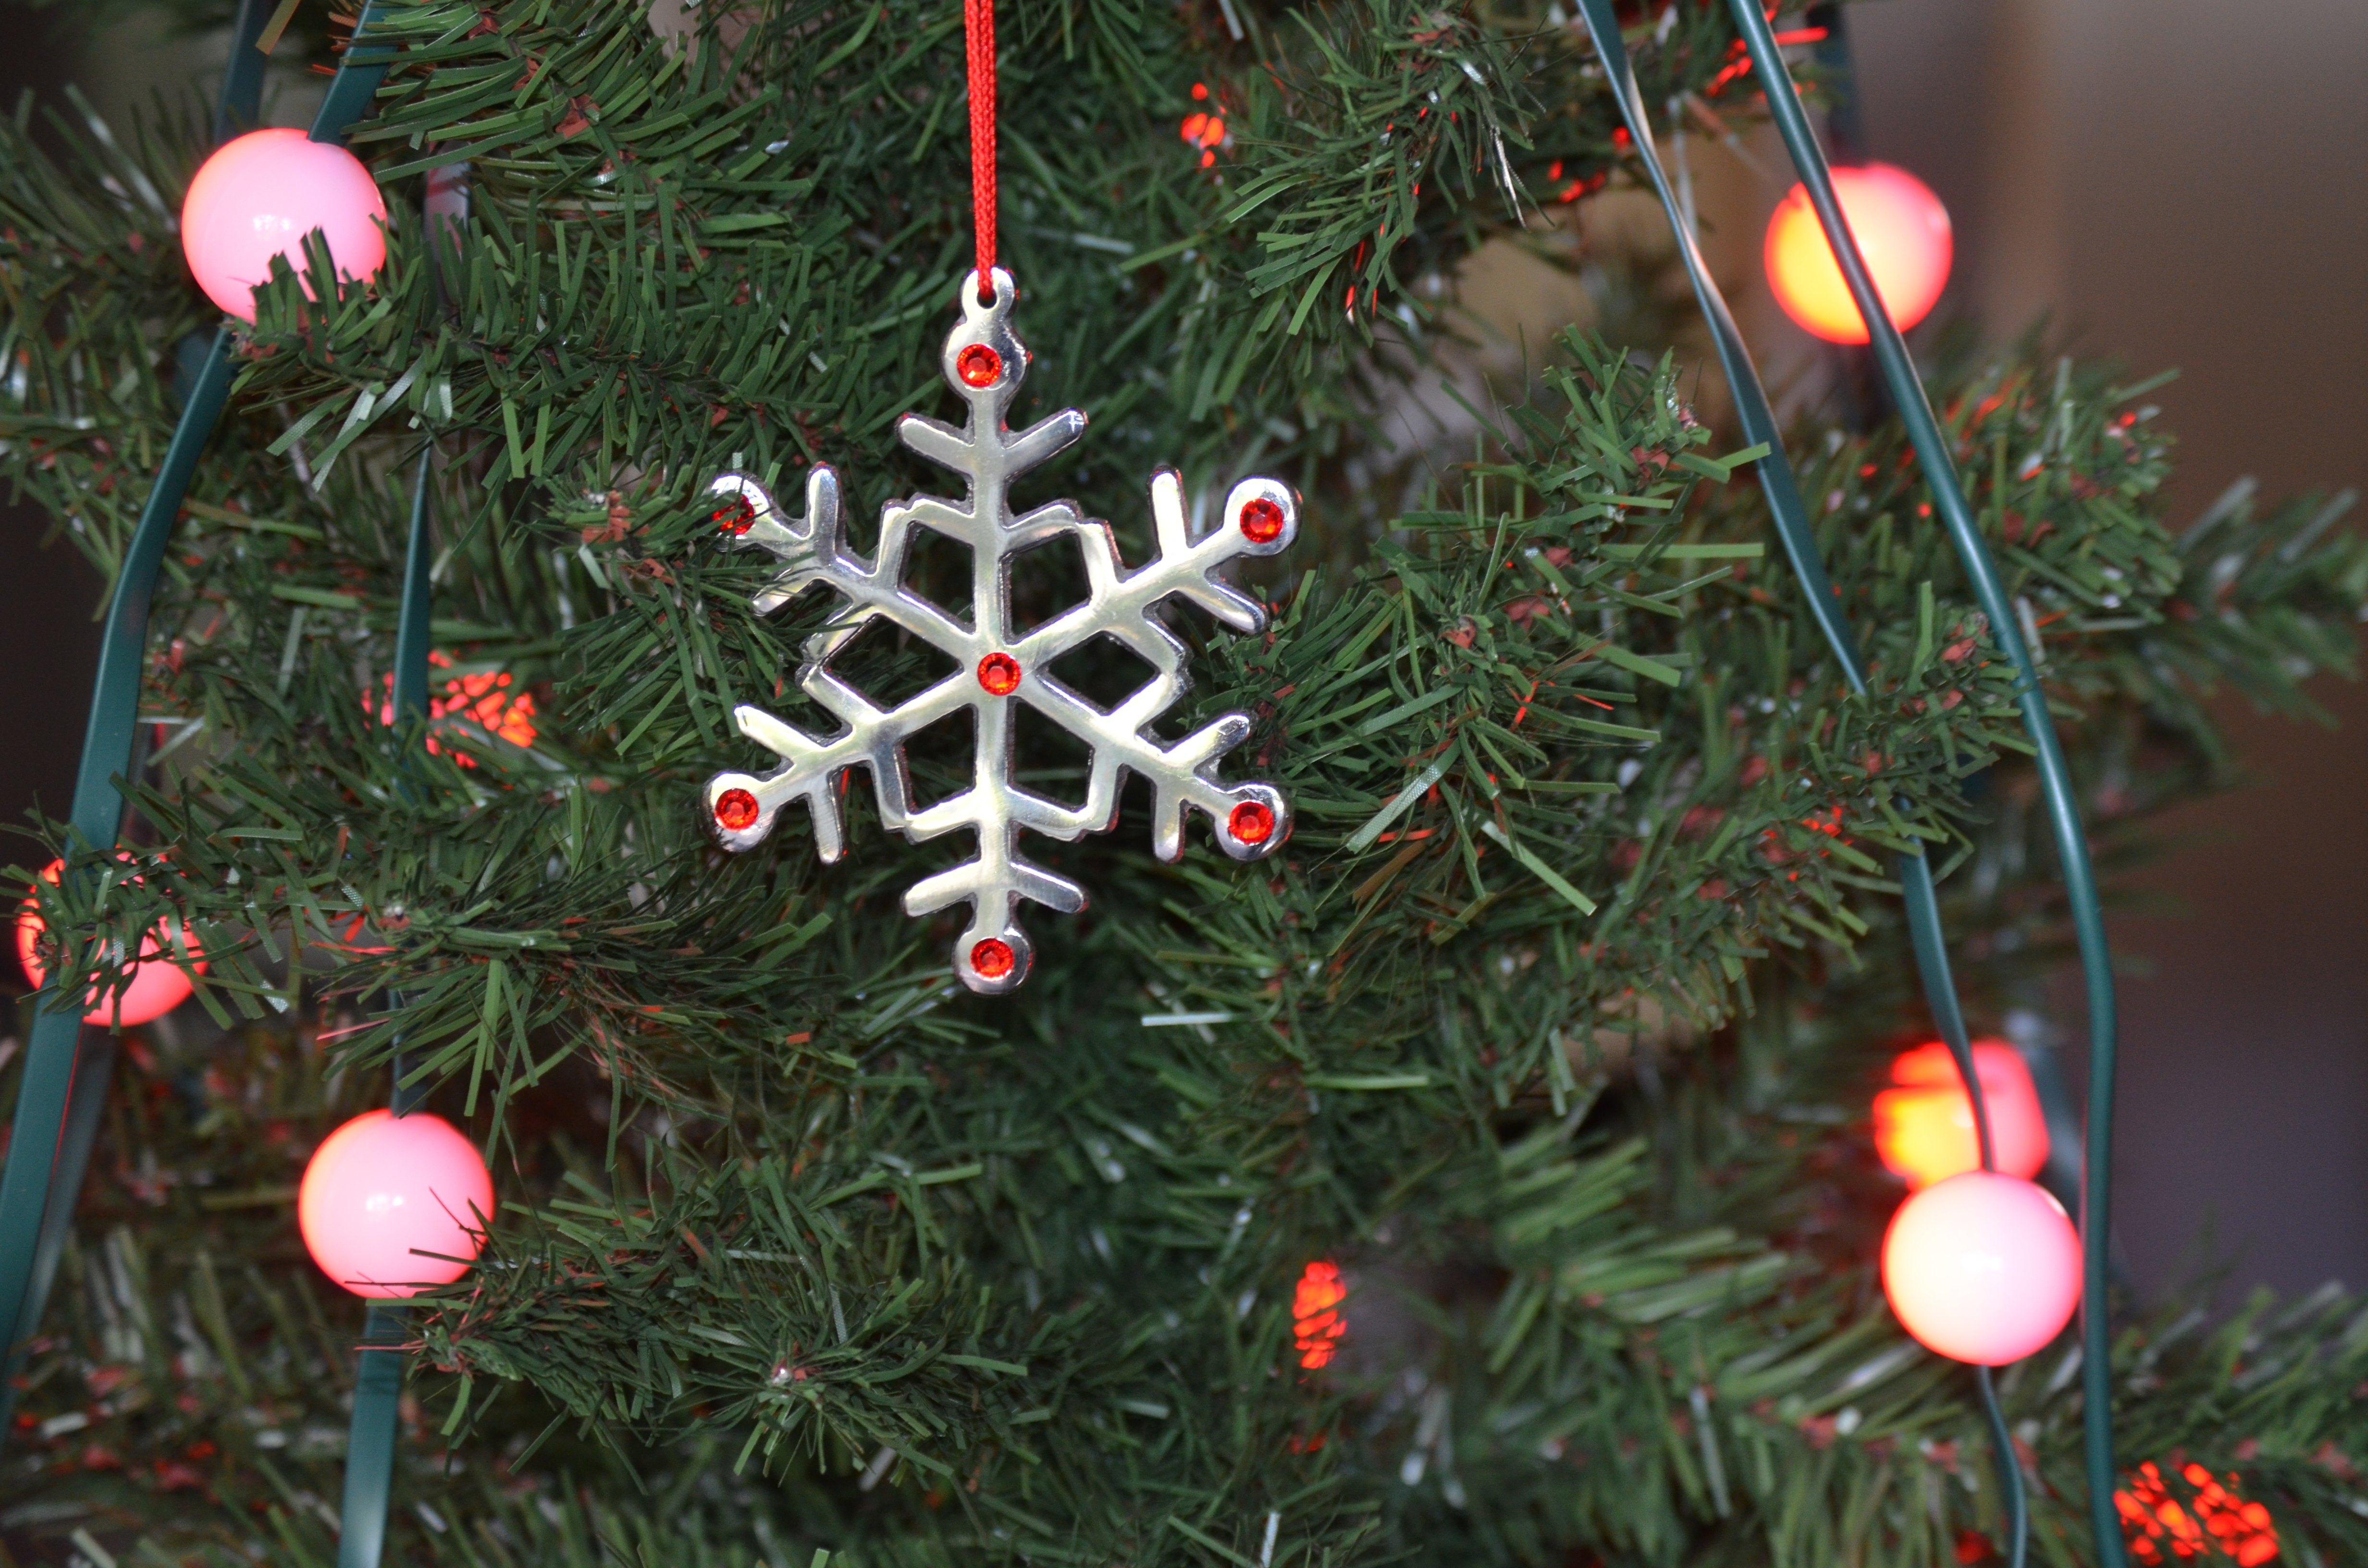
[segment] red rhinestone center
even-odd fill
[[[754,794],[747,790],[735,788],[725,791],[717,798],[713,809],[716,820],[724,829],[734,832],[743,831],[755,824],[759,814],[759,803]]]
[[[746,494],[734,494],[712,513],[712,518],[721,532],[728,536],[738,537],[747,533],[757,519],[757,508]]]
[[[974,344],[964,347],[958,353],[956,362],[957,373],[962,381],[973,388],[984,389],[994,385],[1002,375],[1003,362],[998,351],[985,345]]]
[[[1228,818],[1228,828],[1237,841],[1251,845],[1264,844],[1272,835],[1276,824],[1274,812],[1265,804],[1256,801],[1246,801],[1234,807]]]
[[[979,684],[989,694],[999,697],[1008,696],[1018,688],[1022,679],[1021,666],[1009,655],[999,652],[988,654],[981,660],[976,672]]]
[[[1276,502],[1265,497],[1255,497],[1244,506],[1241,516],[1241,527],[1244,537],[1254,543],[1269,543],[1281,537],[1285,520],[1283,510]]]
[[[998,938],[986,938],[974,945],[971,951],[970,958],[973,971],[983,978],[991,981],[1006,978],[1012,972],[1016,963],[1016,954],[1008,944]]]

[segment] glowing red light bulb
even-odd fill
[[[1942,1356],[1975,1364],[2001,1366],[2029,1356],[2047,1344],[2067,1324],[2081,1296],[2081,1244],[2068,1217],[2054,1198],[2028,1180],[1995,1173],[1972,1171],[1945,1179],[1909,1197],[1896,1212],[1883,1244],[1881,1268],[1884,1290],[1896,1315],[1912,1337]]]
[[[1904,331],[1924,319],[1938,301],[1948,280],[1952,256],[1952,234],[1948,214],[1934,193],[1914,176],[1886,164],[1832,170],[1836,196],[1870,271],[1877,294],[1895,324]],[[1871,338],[1803,186],[1795,184],[1771,217],[1765,240],[1765,265],[1776,300],[1794,321],[1814,335],[1836,343],[1867,343]]]
[[[302,130],[268,128],[245,134],[219,147],[199,169],[186,194],[179,226],[186,260],[200,287],[219,308],[245,321],[256,319],[252,290],[269,279],[271,259],[282,256],[301,277],[306,269],[302,245],[309,233],[321,231],[338,275],[347,278],[373,278],[384,264],[386,211],[370,170],[341,144],[311,141]]]
[[[331,1279],[360,1297],[398,1298],[461,1278],[481,1248],[481,1230],[494,1209],[490,1175],[479,1152],[464,1135],[438,1117],[419,1112],[399,1118],[381,1108],[354,1118],[326,1138],[308,1164],[298,1195],[298,1224],[308,1251]]]
[[[132,1027],[147,1023],[172,1010],[192,994],[193,987],[189,975],[166,958],[173,949],[173,932],[162,922],[142,941],[138,960],[131,967],[130,983],[118,997],[96,984],[85,999],[88,1008],[83,1022],[97,1027]],[[39,948],[47,930],[35,900],[28,895],[21,906],[17,925],[17,943],[21,967],[33,989],[40,989],[48,972]],[[54,885],[59,881],[63,861],[54,859],[40,874],[41,880]],[[180,933],[184,947],[194,959],[199,952],[196,940],[185,931]],[[200,973],[205,970],[201,961],[193,967]]]
[[[1946,1044],[1935,1040],[1900,1054],[1892,1066],[1893,1087],[1879,1092],[1873,1102],[1875,1143],[1884,1165],[1918,1189],[1981,1165],[1971,1103]],[[2044,1118],[2029,1069],[2014,1047],[1999,1040],[1974,1041],[1973,1051],[1990,1125],[1998,1169],[2013,1176],[2034,1177],[2044,1165],[2050,1150]]]

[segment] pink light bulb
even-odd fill
[[[482,1247],[479,1227],[490,1221],[493,1188],[483,1157],[466,1137],[440,1118],[419,1111],[399,1118],[381,1108],[352,1119],[324,1140],[309,1163],[299,1189],[298,1214],[301,1233],[313,1260],[334,1281],[365,1298],[401,1298],[461,1278]]]
[[[1948,213],[1935,194],[1917,177],[1890,165],[1873,164],[1832,170],[1835,195],[1871,274],[1876,293],[1896,326],[1904,332],[1922,320],[1941,297],[1952,263],[1953,239]],[[1766,235],[1764,260],[1772,290],[1785,312],[1804,329],[1830,342],[1864,344],[1871,338],[1804,187],[1796,183],[1773,212]]]
[[[1901,1205],[1887,1232],[1882,1252],[1882,1280],[1895,1313],[1913,1338],[1942,1356],[1978,1365],[2001,1366],[2032,1354],[2055,1337],[2071,1318],[2081,1293],[2081,1245],[2071,1221],[2055,1199],[2027,1179],[1973,1170],[1920,1189]]]
[[[341,278],[375,277],[384,264],[386,209],[369,169],[342,145],[313,142],[301,130],[273,129],[251,131],[218,148],[199,170],[188,187],[180,218],[184,255],[201,290],[223,311],[250,324],[256,317],[251,290],[268,280],[272,257],[284,256],[301,277],[304,270],[303,240],[313,230],[321,229]]]
[[[173,940],[166,926],[161,922],[144,939],[131,971],[131,980],[119,998],[103,986],[94,985],[85,1000],[90,1005],[83,1022],[97,1027],[132,1027],[148,1023],[175,1008],[190,996],[194,988],[188,974],[169,960]],[[38,991],[47,981],[39,944],[47,930],[35,900],[28,897],[21,906],[15,931],[20,965],[32,987]],[[63,862],[54,859],[40,874],[42,881],[57,884]],[[194,959],[200,953],[196,941],[182,932],[184,947]],[[201,960],[194,968],[204,972]]]

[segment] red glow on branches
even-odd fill
[[[445,680],[441,696],[429,698],[429,721],[452,720],[476,724],[492,736],[521,747],[531,746],[538,737],[534,699],[529,692],[512,692],[513,677],[508,672],[473,672]],[[395,722],[392,673],[381,676],[381,693],[376,705],[381,724],[391,726]],[[455,662],[449,653],[433,650],[428,656],[431,666],[450,668]],[[473,767],[476,760],[456,750],[452,756],[461,766]],[[432,733],[426,742],[431,755],[445,751]]]
[[[1217,151],[1224,147],[1229,140],[1226,123],[1221,112],[1197,110],[1183,117],[1179,126],[1179,137],[1189,145],[1201,150],[1200,164],[1203,168],[1214,165]],[[1191,91],[1195,101],[1211,101],[1211,93],[1205,84],[1195,84]]]
[[[1295,1335],[1294,1346],[1304,1369],[1312,1370],[1328,1365],[1346,1329],[1345,1316],[1338,1309],[1348,1291],[1336,1264],[1320,1260],[1308,1263],[1295,1288],[1292,1309]]]
[[[2192,1462],[2177,1467],[2179,1477],[2194,1492],[2188,1505],[2173,1497],[2168,1481],[2155,1463],[2147,1460],[2129,1475],[2130,1485],[2113,1495],[2134,1561],[2153,1566],[2174,1562],[2232,1561],[2246,1568],[2257,1568],[2278,1558],[2280,1551],[2273,1521],[2264,1505],[2244,1500],[2235,1490],[2238,1479],[2234,1473],[2216,1479],[2203,1464]]]

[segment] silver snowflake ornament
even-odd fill
[[[909,448],[968,479],[965,501],[921,495],[883,507],[877,558],[867,561],[846,546],[836,472],[817,463],[806,474],[804,517],[786,517],[755,479],[726,473],[710,486],[727,541],[772,552],[782,568],[751,603],[768,614],[818,583],[848,600],[845,612],[806,642],[799,687],[846,726],[836,737],[816,738],[753,705],[734,709],[740,731],[783,759],[770,774],[719,773],[705,787],[710,827],[724,847],[742,852],[762,842],[791,801],[807,801],[821,859],[835,862],[846,848],[840,801],[848,769],[869,768],[882,821],[916,843],[961,829],[976,834],[975,858],[915,883],[903,901],[912,917],[969,902],[973,919],[953,949],[954,970],[973,992],[1008,993],[1030,972],[1033,947],[1016,913],[1023,898],[1071,914],[1087,905],[1083,887],[1021,858],[1021,830],[1069,842],[1115,826],[1124,774],[1141,774],[1154,786],[1154,850],[1167,861],[1180,857],[1188,806],[1211,816],[1218,844],[1235,859],[1257,859],[1282,845],[1291,823],[1283,795],[1265,782],[1222,783],[1216,767],[1252,728],[1247,715],[1228,712],[1170,745],[1144,732],[1190,689],[1185,647],[1151,612],[1165,599],[1188,600],[1239,633],[1264,630],[1264,608],[1217,574],[1235,556],[1277,554],[1295,537],[1298,498],[1272,479],[1247,479],[1232,488],[1214,532],[1191,540],[1179,476],[1162,469],[1149,484],[1159,558],[1130,573],[1108,526],[1059,499],[1013,517],[1008,483],[1077,440],[1087,419],[1068,409],[1015,433],[1005,423],[1029,359],[1010,324],[1017,290],[998,267],[991,303],[979,301],[973,273],[961,291],[963,316],[946,341],[940,369],[970,412],[962,430],[915,414],[901,418],[897,434]],[[883,710],[832,670],[831,658],[874,620],[885,620],[951,656],[958,670],[903,702]],[[1030,707],[1092,749],[1087,801],[1075,808],[1030,792],[1014,780],[1016,704]],[[1008,601],[1012,558],[1065,537],[1075,539],[1087,570],[1088,597],[1024,632],[1014,627]],[[911,736],[967,709],[976,717],[971,786],[943,801],[916,810],[905,751]],[[973,624],[966,624],[909,589],[903,580],[916,528],[931,528],[972,551]],[[1050,673],[1064,654],[1106,634],[1154,666],[1154,677],[1106,712]]]

